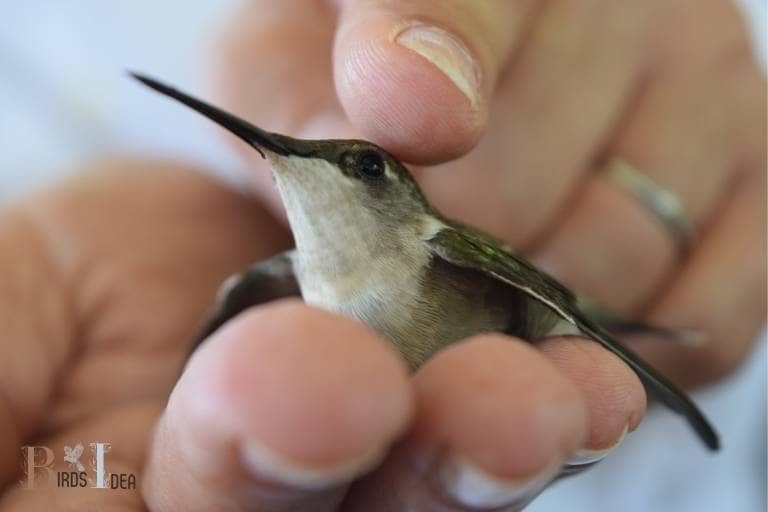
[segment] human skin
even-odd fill
[[[253,187],[265,208],[181,165],[141,160],[96,162],[79,177],[4,209],[0,221],[0,322],[7,327],[0,364],[0,473],[7,483],[18,469],[17,448],[29,440],[54,447],[77,439],[114,439],[110,471],[136,473],[144,493],[80,490],[27,492],[9,485],[0,502],[0,510],[27,510],[98,503],[101,510],[403,510],[462,510],[457,498],[490,499],[494,496],[459,484],[455,474],[490,476],[506,494],[510,511],[527,503],[526,483],[584,450],[607,450],[641,422],[646,397],[634,374],[613,356],[588,340],[554,339],[536,346],[499,335],[478,336],[443,351],[410,377],[392,348],[360,324],[290,300],[252,309],[211,337],[184,367],[189,347],[217,286],[225,276],[290,245],[264,164],[254,158]],[[764,318],[765,246],[765,81],[752,60],[744,27],[730,3],[713,1],[679,2],[473,2],[470,10],[455,2],[346,2],[288,2],[252,1],[224,33],[214,73],[221,104],[267,129],[308,137],[365,136],[415,164],[449,163],[416,171],[430,198],[446,213],[501,235],[567,283],[609,305],[662,324],[702,329],[710,341],[696,348],[646,341],[636,347],[677,382],[693,386],[728,374],[745,357]],[[672,239],[630,198],[600,177],[595,159],[604,153],[623,156],[683,199],[701,234],[684,259]],[[456,34],[478,61],[478,91],[466,93],[424,57],[391,41],[392,27],[414,18]]]
[[[332,2],[293,0],[266,12],[265,2],[251,1],[223,33],[211,75],[219,104],[265,128],[282,133],[321,138],[361,136],[380,144],[411,164],[444,164],[415,171],[430,200],[444,213],[497,234],[568,285],[602,303],[662,325],[697,328],[710,335],[710,343],[694,349],[666,344],[645,344],[638,348],[684,385],[698,385],[728,374],[742,361],[765,318],[765,76],[755,62],[745,26],[733,2],[717,0],[614,2],[607,0],[560,1],[392,2]],[[638,202],[600,175],[602,159],[619,156],[680,197],[699,235],[687,256],[666,229]],[[474,103],[432,63],[392,39],[411,19],[447,30],[475,56],[471,69],[480,77]],[[255,189],[278,216],[282,209],[263,160],[246,145],[237,145],[253,163]]]

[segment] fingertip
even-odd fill
[[[478,141],[487,118],[486,89],[477,60],[460,38],[437,26],[411,21],[404,21],[396,16],[376,11],[374,15],[360,16],[341,25],[335,46],[335,82],[341,103],[350,119],[364,136],[383,146],[404,160],[418,164],[431,164],[455,158],[469,151]]]
[[[519,510],[542,491],[556,476],[565,460],[581,445],[588,431],[586,407],[579,393],[558,370],[527,343],[498,334],[484,334],[450,346],[425,363],[414,377],[417,407],[413,428],[408,438],[381,469],[363,481],[363,491],[351,493],[352,503],[360,503],[366,492],[387,492],[392,495],[395,508],[443,509],[447,506],[452,510]]]
[[[548,474],[583,443],[588,431],[588,419],[585,405],[580,393],[558,370],[527,343],[501,335],[487,334],[457,344],[442,352],[425,364],[415,377],[418,408],[413,437],[421,444],[447,446],[450,452],[496,478],[512,482],[529,481]]]
[[[569,337],[567,338],[554,338],[540,342],[538,346],[542,353],[574,383],[585,399],[590,418],[590,432],[582,448],[591,451],[602,451],[614,448],[620,443],[627,431],[633,431],[640,423],[644,415],[646,407],[646,393],[637,375],[616,356],[591,340]]]
[[[204,415],[214,413],[228,419],[246,444],[260,446],[307,467],[329,467],[371,456],[372,452],[381,451],[406,427],[411,411],[411,398],[405,365],[386,345],[361,324],[306,305],[297,300],[286,300],[255,309],[232,322],[212,342],[208,354],[197,354],[201,367],[189,369],[207,381],[194,399],[196,409]]]
[[[278,503],[293,510],[329,510],[343,497],[345,486],[378,463],[409,422],[413,405],[406,366],[387,345],[361,324],[306,305],[293,299],[257,307],[238,316],[212,335],[191,358],[171,397],[157,428],[146,469],[145,499],[159,510],[217,510],[223,498],[245,510],[257,505],[268,509]],[[163,483],[171,460],[174,473],[184,473],[184,477]]]

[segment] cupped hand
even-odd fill
[[[188,353],[217,286],[225,276],[288,245],[288,234],[259,206],[182,165],[139,160],[99,162],[74,179],[9,206],[0,213],[0,322],[2,326],[0,375],[0,483],[5,486],[0,501],[0,511],[77,510],[97,506],[99,510],[217,511],[481,510],[524,506],[565,464],[597,459],[640,421],[646,400],[638,380],[623,364],[591,342],[553,339],[536,350],[524,342],[497,335],[478,336],[445,350],[409,378],[402,361],[385,342],[359,323],[289,300],[252,309],[216,332],[187,362]],[[104,461],[110,474],[134,474],[141,490],[58,488],[55,480],[38,480],[34,489],[19,487],[19,446],[48,446],[57,456],[53,471],[70,471],[62,460],[64,446],[104,441],[112,445]]]
[[[765,319],[766,176],[765,77],[752,55],[748,33],[734,3],[720,0],[659,0],[617,3],[611,0],[491,1],[351,1],[291,0],[278,3],[252,0],[223,32],[212,75],[221,105],[269,130],[312,138],[366,137],[413,164],[445,164],[415,170],[430,199],[443,213],[486,229],[524,251],[539,266],[601,304],[663,326],[689,328],[705,333],[696,347],[646,339],[634,346],[656,366],[682,385],[702,384],[729,373],[744,359]],[[607,176],[605,162],[624,161],[679,198],[696,232],[688,248],[644,206]],[[254,160],[256,188],[279,213],[279,201],[258,156],[243,144],[239,146]]]

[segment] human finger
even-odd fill
[[[259,207],[186,165],[152,160],[126,159],[98,161],[83,167],[76,176],[10,204],[0,215],[0,323],[3,327],[0,350],[0,427],[6,434],[0,442],[0,469],[5,481],[18,470],[18,450],[33,435],[62,431],[117,405],[167,395],[220,280],[253,259],[272,253],[287,244],[285,232]]]
[[[495,0],[438,2],[434,0],[398,1],[340,1],[340,16],[334,52],[334,75],[340,101],[354,126],[366,137],[382,145],[399,157],[414,163],[434,163],[461,156],[476,143],[484,129],[497,81],[510,57],[523,38],[529,20],[539,4],[529,0],[513,2]]]
[[[581,181],[632,97],[645,66],[646,40],[653,13],[649,3],[591,0],[584,2],[555,1],[542,3],[520,50],[508,66],[496,90],[488,131],[475,150],[462,159],[434,169],[426,169],[418,173],[421,183],[438,208],[469,223],[483,228],[521,248],[528,247],[559,221],[558,216],[579,188]]]
[[[603,303],[624,311],[637,310],[659,292],[673,275],[688,244],[693,254],[697,250],[695,243],[663,222],[654,212],[621,186],[623,178],[615,178],[617,172],[648,179],[677,198],[694,235],[704,229],[728,195],[742,142],[732,136],[743,119],[736,108],[744,74],[741,70],[752,65],[746,40],[735,37],[722,45],[714,55],[701,56],[694,52],[683,62],[663,62],[654,69],[652,78],[637,96],[607,150],[610,162],[599,167],[561,217],[562,221],[535,252],[535,261],[576,289]],[[684,44],[662,36],[668,47],[678,47]]]
[[[741,178],[735,191],[699,245],[696,254],[680,271],[663,295],[648,313],[648,321],[663,325],[684,325],[705,333],[705,341],[692,347],[676,344],[643,342],[635,344],[635,348],[663,372],[676,378],[681,384],[691,386],[705,383],[728,374],[744,360],[766,319],[766,231],[765,227],[766,179],[763,164],[760,169]]]
[[[619,446],[625,435],[637,428],[645,412],[646,404],[646,393],[638,377],[624,362],[592,340],[573,337],[560,338],[556,337],[537,343],[537,348],[564,374],[572,381],[585,400],[589,417],[589,433],[577,452],[566,462],[569,467],[578,467],[594,463],[602,459]]]
[[[589,429],[589,418],[584,399],[576,385],[530,344],[500,334],[478,336],[451,346],[427,361],[414,377],[417,402],[414,424],[407,438],[381,468],[353,487],[344,507],[344,511],[433,510],[517,510],[538,494],[558,473],[562,464],[584,445]]]
[[[335,510],[349,482],[365,473],[383,458],[392,440],[399,435],[409,421],[412,399],[403,362],[361,324],[289,300],[245,312],[211,336],[193,357],[172,394],[166,410],[157,427],[146,468],[144,495],[151,510],[293,510]]]

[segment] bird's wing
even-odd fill
[[[597,303],[580,294],[577,298],[578,308],[586,317],[599,324],[609,332],[620,339],[624,336],[633,335],[646,336],[679,344],[693,346],[703,343],[707,338],[705,333],[696,329],[668,327],[647,323],[624,315]]]
[[[291,250],[256,263],[244,271],[226,280],[219,290],[215,309],[207,320],[196,341],[194,348],[227,321],[252,306],[291,296],[300,296],[301,292],[294,272],[293,261],[294,250]]]
[[[707,446],[714,451],[720,447],[718,437],[708,421],[689,398],[673,384],[630,350],[611,337],[606,330],[579,311],[575,295],[566,287],[522,258],[496,244],[495,239],[479,231],[463,226],[457,229],[449,225],[434,234],[427,242],[435,255],[459,267],[474,269],[516,288],[549,307],[563,319],[575,325],[586,336],[596,341],[615,354],[634,370],[646,387],[673,410],[685,417]]]

